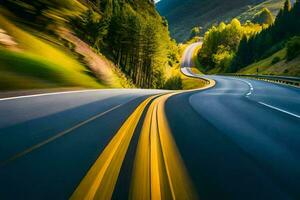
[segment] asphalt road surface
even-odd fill
[[[300,89],[294,87],[253,80],[219,76],[199,76],[192,73],[190,69],[193,65],[191,58],[193,50],[199,43],[188,47],[182,61],[182,72],[189,76],[212,79],[216,82],[200,90],[181,92],[154,90],[98,90],[56,93],[8,98],[0,100],[0,199],[148,199],[300,199]]]

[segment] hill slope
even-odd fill
[[[134,85],[140,87],[162,87],[165,80],[164,72],[176,59],[172,55],[172,62],[170,54],[172,47],[177,45],[170,39],[167,27],[163,20],[156,10],[153,2],[148,0],[133,1],[129,0],[37,0],[26,0],[20,1],[8,0],[0,5],[0,90],[27,89],[57,87],[86,87],[90,88],[109,87],[130,87]],[[133,24],[137,28],[130,28]],[[150,30],[154,34],[149,34]]]
[[[190,31],[193,27],[197,26],[201,26],[205,29],[209,28],[212,24],[217,23],[221,21],[228,21],[235,17],[241,18],[242,22],[252,18],[256,12],[258,12],[262,7],[266,7],[270,9],[275,15],[283,4],[284,0],[232,0],[228,1],[218,0],[188,0],[184,1],[180,0],[163,0],[158,2],[156,6],[161,15],[166,17],[169,22],[170,31],[172,36],[178,41],[183,41],[188,39]]]
[[[299,66],[300,62],[300,56],[298,56],[292,60],[287,62],[286,57],[286,48],[283,49],[266,58],[252,64],[244,68],[237,72],[237,73],[242,74],[257,74],[257,69],[259,72],[259,74],[268,75],[275,75],[294,76],[299,76],[300,74],[300,70]],[[277,57],[278,59],[279,57],[278,62],[274,63],[273,59]]]

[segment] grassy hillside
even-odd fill
[[[282,8],[283,4],[284,4],[285,0],[267,0],[263,2],[256,5],[254,5],[250,7],[244,12],[238,15],[237,18],[243,22],[250,19],[250,20],[258,13],[264,8],[268,8],[273,14],[275,16],[276,16],[280,8]]]
[[[297,57],[290,61],[285,60],[286,56],[286,48],[284,48],[271,56],[260,61],[252,64],[244,68],[237,72],[237,73],[244,74],[256,74],[258,68],[259,74],[268,75],[274,75],[295,76],[300,76],[300,56]]]
[[[277,14],[278,10],[282,7],[284,0],[235,0],[228,1],[214,0],[188,0],[184,1],[178,0],[162,0],[157,4],[157,8],[161,15],[165,16],[169,22],[170,31],[172,36],[177,40],[181,42],[188,39],[191,29],[196,26],[202,26],[205,30],[209,28],[212,24],[217,24],[222,21],[229,22],[232,18],[237,17],[243,22],[247,20],[251,20],[256,13],[264,7],[268,8],[275,14]]]
[[[49,42],[43,40],[24,30],[23,30],[15,25],[6,18],[0,15],[0,28],[15,41],[16,45],[15,50],[11,50],[5,46],[2,45],[0,52],[0,71],[1,89],[19,89],[38,88],[64,86],[99,87],[104,87],[100,82],[86,73],[88,70],[79,62],[76,59],[72,54],[62,47],[57,47]]]

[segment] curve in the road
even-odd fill
[[[189,46],[183,58],[182,72],[188,76],[207,79],[211,84],[201,90],[178,92],[155,90],[99,90],[84,92],[73,92],[5,99],[0,102],[0,159],[2,164],[0,168],[0,199],[91,199],[198,199],[296,199],[300,199],[298,187],[300,183],[300,92],[298,88],[242,78],[218,76],[198,76],[191,72],[193,51],[200,43]]]

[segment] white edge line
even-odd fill
[[[286,114],[288,114],[297,118],[300,119],[300,116],[298,115],[287,111],[276,107],[270,105],[262,102],[257,102],[263,105],[276,110],[282,112]]]
[[[80,93],[91,92],[101,91],[116,90],[133,90],[140,91],[144,90],[162,92],[167,91],[169,90],[155,89],[151,89],[133,88],[105,88],[103,89],[98,89],[80,90],[71,91],[59,92],[41,93],[40,94],[26,95],[11,97],[4,98],[0,98],[0,101],[12,100],[26,98],[36,97],[45,96],[55,95],[64,94]]]
[[[251,83],[245,80],[240,79],[236,79],[239,80],[247,84],[250,88],[249,92],[246,94],[246,97],[249,97],[252,93],[254,90],[254,89]]]
[[[101,89],[95,89],[93,90],[83,90],[73,91],[57,92],[47,93],[35,94],[31,95],[17,96],[13,97],[1,98],[0,101],[12,100],[24,98],[38,97],[43,96],[47,96],[54,95],[63,94],[76,93],[91,92],[95,91],[99,91]]]
[[[121,107],[126,104],[138,98],[139,97],[132,97],[129,101],[119,104],[109,109],[91,117],[77,124],[70,128],[67,128],[67,129],[52,136],[45,140],[40,142],[40,143],[35,144],[32,146],[26,149],[21,152],[17,153],[11,157],[5,160],[1,161],[0,162],[0,166],[2,166],[31,152],[59,138],[64,136],[72,131],[77,129],[90,122],[96,120],[96,119],[101,117],[112,111],[116,110],[117,108]]]

